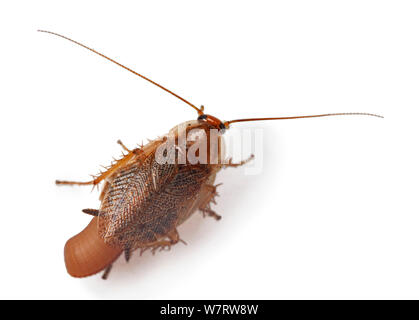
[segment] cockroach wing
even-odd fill
[[[178,225],[184,221],[190,213],[191,204],[198,196],[203,184],[212,177],[213,169],[207,165],[197,165],[161,164],[155,161],[155,156],[153,152],[141,161],[134,162],[120,169],[108,182],[101,205],[99,217],[99,233],[106,243],[116,247],[136,249],[163,238]]]

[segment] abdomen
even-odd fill
[[[105,243],[103,239],[99,236],[98,227],[98,218],[94,217],[85,229],[67,241],[64,250],[64,254],[66,267],[69,274],[74,277],[85,277],[101,271],[117,259],[122,252],[122,249],[117,247],[112,247]]]

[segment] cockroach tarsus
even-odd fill
[[[226,162],[221,151],[223,143],[222,134],[234,123],[252,121],[298,119],[346,115],[362,115],[382,117],[371,113],[333,113],[301,116],[283,117],[237,119],[224,122],[213,116],[204,113],[204,106],[198,107],[159,84],[87,46],[62,35],[49,31],[37,30],[66,39],[108,60],[159,87],[192,107],[198,114],[197,120],[184,122],[168,132],[174,136],[177,149],[182,137],[197,130],[203,134],[197,137],[195,143],[204,143],[205,152],[204,161],[192,162],[188,157],[185,162],[180,162],[182,154],[179,150],[165,152],[176,159],[175,163],[163,163],[156,160],[158,151],[166,140],[151,140],[145,145],[130,150],[120,140],[116,141],[126,153],[90,181],[81,182],[56,180],[56,185],[90,185],[94,187],[104,182],[99,198],[101,202],[100,209],[85,209],[81,211],[94,217],[84,230],[67,241],[64,250],[65,262],[68,273],[75,277],[85,277],[104,270],[103,279],[107,278],[115,260],[122,254],[128,263],[134,250],[139,249],[140,255],[149,249],[153,254],[159,250],[168,250],[174,245],[180,242],[186,243],[180,238],[177,227],[189,218],[194,212],[199,211],[204,215],[220,221],[221,217],[211,207],[218,195],[217,189],[220,184],[214,184],[217,173],[224,168],[244,166],[253,156],[234,164],[230,158]],[[184,151],[187,155],[194,145],[187,142]],[[208,143],[206,139],[215,130],[215,140]]]

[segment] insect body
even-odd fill
[[[86,182],[56,181],[58,185],[96,185],[104,183],[100,196],[101,204],[99,209],[84,209],[83,212],[95,216],[88,226],[80,233],[67,241],[64,252],[67,272],[74,277],[85,277],[105,269],[104,278],[106,278],[114,261],[123,253],[127,262],[133,251],[138,249],[142,252],[149,249],[153,252],[167,248],[181,241],[176,228],[189,218],[194,212],[199,211],[218,220],[221,218],[210,206],[217,194],[217,187],[214,183],[217,173],[224,168],[241,166],[249,161],[252,157],[237,164],[224,159],[222,134],[234,123],[249,121],[290,119],[320,117],[339,115],[376,115],[364,113],[339,113],[289,117],[239,119],[222,122],[218,118],[204,113],[203,107],[199,108],[159,84],[82,44],[56,33],[39,30],[43,32],[50,33],[73,42],[103,57],[154,84],[185,102],[197,111],[198,119],[180,124],[172,129],[164,138],[151,141],[146,145],[131,150],[118,141],[127,153],[94,179]]]
[[[180,160],[181,155],[178,151],[174,153],[174,163],[159,163],[156,151],[166,142],[159,140],[155,140],[143,147],[132,150],[122,159],[114,164],[109,170],[91,182],[91,184],[98,184],[102,179],[106,179],[100,198],[101,205],[99,210],[86,209],[85,212],[96,216],[84,231],[67,242],[65,249],[65,259],[68,272],[72,275],[78,277],[86,276],[97,272],[108,266],[124,251],[127,261],[135,248],[144,251],[150,248],[153,252],[159,249],[168,248],[181,240],[175,228],[182,223],[193,213],[198,210],[215,218],[220,218],[210,207],[210,203],[216,195],[215,176],[222,167],[236,165],[222,163],[220,158],[215,160],[213,165],[207,164],[192,164],[186,158],[186,163],[182,164]],[[201,130],[209,135],[210,129],[220,132],[213,125],[201,120],[195,120],[176,127],[171,131],[186,135],[194,130]],[[221,132],[216,138],[216,142],[209,145],[208,154],[218,154],[218,148],[222,143]],[[58,184],[78,184],[75,182],[57,181]],[[103,256],[95,257],[99,252],[107,252]],[[188,154],[189,148],[187,143],[184,153]],[[214,153],[210,148],[217,148]]]

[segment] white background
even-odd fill
[[[0,6],[0,51],[1,165],[0,298],[128,298],[155,299],[220,298],[315,299],[419,298],[419,246],[418,163],[419,8],[416,1],[158,1],[71,1],[3,1]],[[60,38],[35,31],[45,29],[64,34],[93,47],[161,83],[197,105],[205,104],[207,112],[225,120],[246,117],[281,116],[330,112],[370,112],[384,115],[385,119],[366,117],[344,117],[241,124],[235,127],[264,129],[263,172],[256,176],[244,175],[244,168],[224,170],[216,180],[223,183],[215,210],[224,217],[219,223],[197,214],[180,227],[180,235],[189,245],[178,244],[168,252],[133,257],[129,264],[119,259],[107,282],[96,276],[75,280],[66,273],[62,250],[66,240],[83,229],[90,219],[80,209],[99,206],[98,193],[90,188],[55,187],[55,178],[85,180],[120,154],[119,138],[130,147],[163,134],[180,122],[196,118],[194,110],[170,95],[99,57]]]

